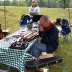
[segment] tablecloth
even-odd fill
[[[5,39],[0,40],[0,62],[4,64],[6,64],[10,66],[16,67],[20,72],[25,72],[25,63],[28,61],[32,60],[34,57],[31,55],[26,52],[31,48],[31,47],[34,43],[35,41],[36,43],[36,39],[32,40],[29,44],[27,48],[22,50],[14,49],[10,49],[9,46],[13,43],[11,42],[17,40],[14,38],[11,39],[12,36],[15,35],[19,34],[20,33],[26,29],[21,29],[16,32],[12,34],[7,37],[8,39],[10,36],[10,40],[6,41],[3,40]]]

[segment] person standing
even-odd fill
[[[32,18],[33,16],[34,15],[39,15],[40,13],[40,7],[38,5],[36,0],[32,0],[32,4],[29,8],[29,13]]]
[[[37,30],[38,28],[38,21],[36,22],[35,23],[33,18],[37,15],[37,17],[39,16],[40,12],[40,7],[38,5],[36,0],[32,0],[31,2],[31,6],[29,8],[29,14],[31,19],[33,23],[32,24],[32,30]],[[37,18],[37,19],[38,19],[39,18]]]

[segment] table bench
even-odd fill
[[[35,72],[40,68],[42,68],[46,66],[49,67],[52,65],[62,62],[62,58],[58,57],[50,57],[52,58],[47,58],[36,60],[34,60],[27,62],[25,66],[27,70],[30,70],[30,72]]]

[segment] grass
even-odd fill
[[[28,14],[28,7],[13,7],[9,6],[7,7],[6,8],[6,24],[7,28],[11,31],[9,32],[13,32],[19,29],[20,25],[19,27],[19,20],[23,14]],[[51,21],[53,22],[57,19],[55,18],[67,18],[68,20],[69,16],[68,13],[68,9],[56,8],[41,8],[41,14],[46,15],[48,15],[49,16]],[[3,7],[0,6],[0,24],[2,24],[2,29],[4,29],[5,28],[4,23],[4,12]],[[72,14],[71,15],[71,20],[70,20],[72,24]],[[71,14],[72,13],[72,9],[69,10],[71,10]]]
[[[65,68],[69,71],[67,72],[72,72],[72,66],[71,68],[72,62],[71,63],[72,59],[72,51],[71,53],[72,49],[71,46],[72,48],[72,41],[68,39],[68,41],[66,42],[62,42],[64,41],[60,39],[60,43],[58,49],[58,51],[56,53],[57,56],[61,56],[63,59],[62,65],[60,66],[61,70],[63,68]]]
[[[50,72],[61,72],[62,69],[65,68],[69,71],[67,72],[72,72],[72,40],[69,34],[68,39],[68,41],[67,42],[63,42],[63,38],[61,37],[59,40],[59,45],[58,49],[55,53],[55,56],[59,56],[63,58],[63,62],[59,64],[55,65],[50,68]],[[6,7],[6,23],[7,29],[9,29],[11,33],[15,32],[16,31],[20,28],[19,23],[19,19],[20,19],[22,14],[28,14],[28,7],[13,7],[10,6]],[[55,18],[67,18],[68,19],[69,18],[68,9],[56,8],[41,8],[41,14],[46,15],[48,15],[49,16],[51,21],[53,22],[57,19]],[[5,28],[4,23],[4,12],[3,14],[4,10],[3,12],[3,7],[0,6],[0,24],[2,25],[2,29],[4,29]],[[70,9],[71,15],[71,20],[70,20],[72,24],[72,9]]]

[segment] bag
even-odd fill
[[[71,32],[68,21],[67,19],[62,19],[62,24],[61,25],[62,29],[61,33],[64,35],[67,35]]]
[[[30,21],[30,16],[28,15],[23,14],[21,17],[20,21],[19,22],[21,27],[22,25],[22,27],[26,25],[27,25],[27,20]]]

